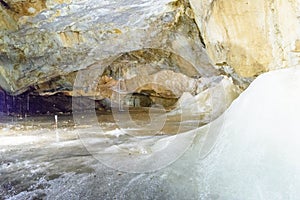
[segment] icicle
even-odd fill
[[[6,92],[4,92],[4,100],[3,113],[7,113],[7,100],[6,102],[7,99]]]
[[[30,103],[30,98],[28,94],[27,93],[26,103],[26,107],[25,116],[25,120],[27,120],[27,116],[29,112],[30,107],[29,109]]]
[[[30,97],[31,96],[27,95],[27,112],[29,112],[30,108]]]
[[[9,117],[10,113],[10,108],[9,104],[6,104],[7,114]]]
[[[8,116],[9,114],[9,103],[8,98],[5,92],[5,102],[6,112]]]
[[[118,77],[119,75],[118,82],[119,80],[118,85],[118,102],[117,102],[119,106],[119,111],[124,111],[123,104],[124,104],[123,99],[122,97],[121,99],[121,83],[123,80],[121,76],[121,68],[119,66],[119,73]]]
[[[15,108],[16,110],[15,105],[15,97],[13,95],[12,100],[12,113],[15,113]]]
[[[19,116],[20,114],[19,119],[23,119],[25,117],[24,112],[24,105],[23,107],[24,99],[24,95],[22,95],[21,98],[22,99],[18,98],[19,101],[17,103],[19,106]]]

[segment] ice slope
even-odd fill
[[[199,141],[195,143],[190,156],[194,156],[198,153],[197,169],[198,173],[198,180],[201,196],[206,197],[220,199],[270,199],[274,200],[279,199],[300,199],[300,88],[300,67],[286,69],[270,72],[259,76],[250,86],[231,106],[222,117],[218,119],[220,131],[215,146],[209,155],[202,159],[200,146],[197,146]],[[215,125],[211,124],[211,128]]]

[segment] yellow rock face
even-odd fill
[[[16,30],[17,28],[17,23],[19,19],[20,18],[24,16],[33,16],[40,12],[41,11],[46,7],[46,0],[13,0],[11,1],[1,1],[0,10],[0,23],[1,27],[0,30]]]
[[[0,30],[15,30],[18,28],[18,24],[22,24],[24,20],[23,18],[29,17],[31,16],[32,17],[36,15],[42,11],[57,4],[68,3],[72,2],[70,1],[72,0],[10,0],[2,1],[0,3]]]
[[[206,0],[202,1],[194,0],[190,0],[193,9],[194,9],[196,21],[199,27],[210,56],[216,65],[228,65],[234,68],[239,75],[245,77],[252,77],[266,71],[295,65],[295,60],[300,58],[294,55],[295,47],[295,43],[300,37],[300,21],[297,17],[299,15],[299,1],[295,0],[287,1],[255,0]]]
[[[16,0],[14,1],[10,1],[8,5],[9,5],[8,11],[9,9],[13,14],[14,12],[16,17],[24,16],[28,16],[33,15],[38,13],[46,7],[46,3],[45,5],[46,0],[30,0],[24,1]]]

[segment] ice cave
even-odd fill
[[[295,200],[300,199],[300,49],[300,1],[240,0],[127,0],[98,1],[94,0],[0,0],[0,200],[39,199],[100,199],[219,200]]]

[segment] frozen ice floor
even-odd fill
[[[140,133],[134,136],[122,133],[112,122],[108,121],[103,122],[103,133],[99,136],[96,127],[79,127],[80,130],[60,125],[57,130],[47,127],[29,128],[21,127],[21,131],[11,127],[2,127],[0,135],[0,197],[10,199],[193,199],[248,200],[267,199],[276,200],[299,199],[300,195],[300,125],[299,121],[300,105],[300,67],[270,72],[260,76],[249,87],[231,106],[222,116],[213,122],[198,129],[193,122],[186,122],[188,128],[182,129],[183,133],[174,136],[167,131],[150,137],[146,134]],[[147,159],[154,163],[152,170],[160,164],[164,167],[156,169],[141,173],[141,160],[147,162]],[[167,160],[172,156],[172,151],[165,150],[171,145],[174,152],[183,148],[182,143],[189,144],[187,149],[172,160]],[[126,172],[131,168],[139,173]],[[115,163],[123,164],[119,168]],[[109,158],[115,161],[110,164]],[[160,158],[157,152],[162,153]],[[175,136],[178,140],[173,140]]]

